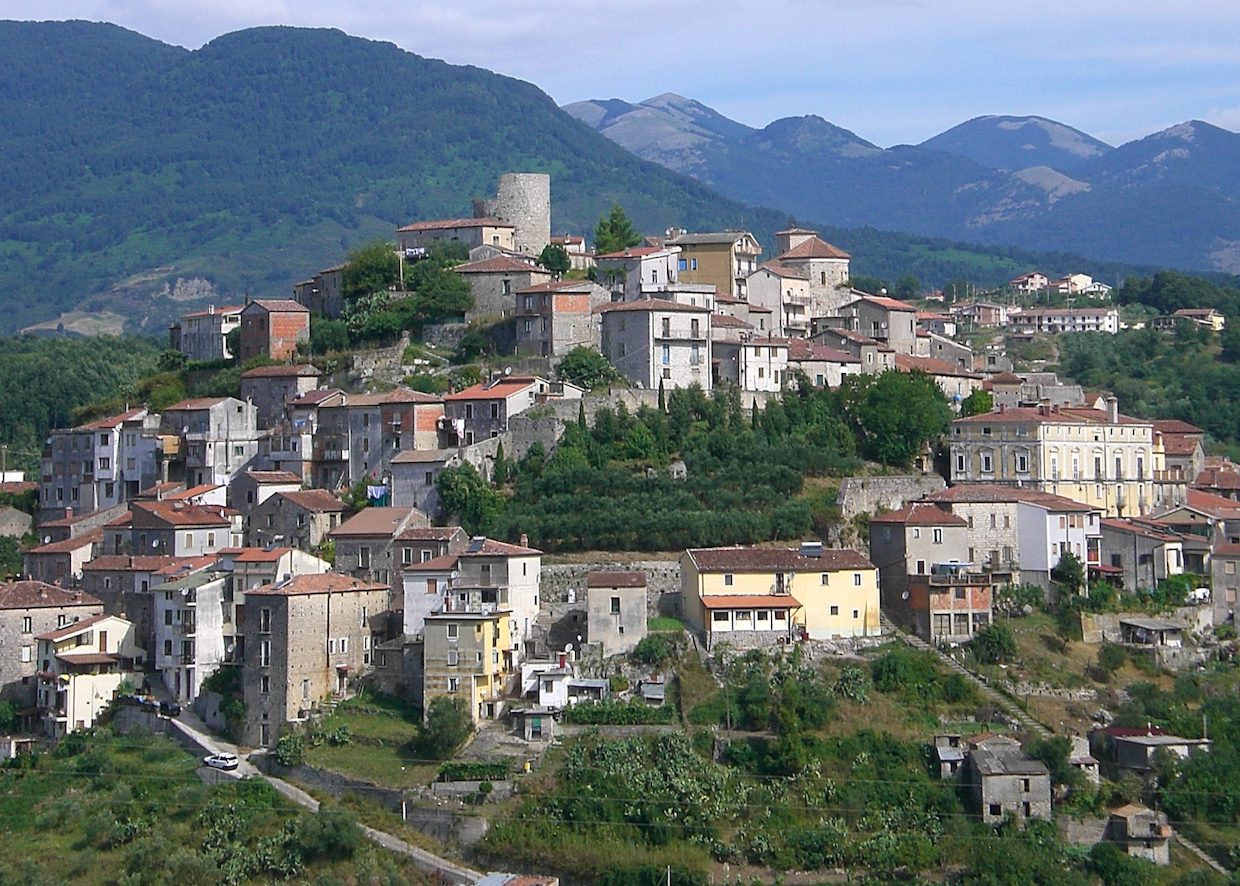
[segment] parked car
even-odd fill
[[[213,768],[224,770],[233,770],[239,767],[239,759],[237,755],[229,752],[219,752],[207,756],[203,758],[204,765]]]
[[[164,716],[169,717],[178,717],[182,711],[181,706],[175,702],[161,701],[159,704],[159,713]]]

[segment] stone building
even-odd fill
[[[227,499],[229,506],[243,514],[246,519],[254,508],[276,493],[297,491],[302,488],[303,480],[298,474],[286,471],[268,471],[244,470],[237,474],[228,488]]]
[[[82,588],[86,593],[99,598],[103,603],[105,611],[121,616],[134,623],[136,642],[142,649],[156,650],[153,587],[175,578],[181,578],[214,565],[216,559],[215,555],[195,557],[177,557],[158,555],[126,555],[106,554],[89,561],[83,568]]]
[[[606,305],[598,309],[602,319],[601,334],[601,351],[620,373],[643,388],[656,389],[661,385],[667,389],[688,387],[696,383],[708,392],[712,385],[711,311],[707,308],[681,304],[660,299],[647,299]]]
[[[395,574],[393,553],[394,539],[409,528],[430,526],[425,514],[412,507],[369,507],[363,509],[330,532],[329,537],[335,546],[335,570],[340,573],[373,582],[393,583]]]
[[[183,400],[167,408],[162,415],[162,424],[167,433],[177,436],[183,461],[185,479],[188,485],[218,484],[227,486],[235,474],[251,464],[258,452],[257,412],[254,405],[233,397],[212,397]]]
[[[475,201],[473,209],[475,216],[495,218],[513,226],[511,249],[526,255],[537,256],[551,241],[551,178],[547,173],[510,172],[501,174],[494,199]]]
[[[293,285],[293,299],[303,305],[313,314],[319,314],[329,318],[340,317],[344,303],[342,291],[344,264],[320,271],[313,278]]]
[[[516,350],[519,355],[558,358],[577,346],[598,347],[598,331],[593,310],[610,302],[610,295],[605,288],[589,280],[555,280],[517,290],[515,300],[515,318]]]
[[[397,386],[394,390],[379,393],[351,394],[337,391],[319,400],[305,416],[299,415],[295,403],[293,423],[301,422],[313,430],[313,440],[310,451],[313,486],[332,489],[366,479],[370,482],[379,481],[389,471],[391,459],[401,451],[439,448],[439,421],[444,415],[444,402],[441,397]],[[296,444],[305,452],[304,438]]]
[[[975,803],[983,821],[988,824],[1000,824],[1009,816],[1021,824],[1035,818],[1047,820],[1051,819],[1051,785],[1049,771],[1044,764],[1025,755],[1017,741],[1003,736],[977,736],[969,741],[969,782]]]
[[[799,336],[803,337],[809,335],[811,327],[810,311],[813,304],[811,300],[809,278],[805,271],[775,262],[766,262],[747,277],[746,282],[747,298],[750,304],[760,305],[771,311],[773,319],[771,330],[775,335]]]
[[[104,612],[103,601],[89,594],[37,581],[8,581],[0,585],[0,699],[15,702],[21,710],[35,705],[36,675],[38,670],[36,637]]]
[[[534,376],[498,375],[490,379],[444,397],[444,416],[452,428],[458,445],[470,445],[477,441],[496,437],[507,431],[512,417],[534,406],[540,397],[553,393],[581,397],[582,389],[567,383],[553,383]]]
[[[588,618],[587,625],[589,642],[602,644],[604,657],[631,652],[647,634],[647,585],[645,573],[640,571],[592,571],[586,576]]]
[[[38,581],[73,586],[78,584],[83,566],[101,551],[104,538],[103,529],[95,529],[83,534],[41,545],[24,552],[22,556],[22,570],[25,577]]]
[[[259,428],[270,428],[284,419],[287,404],[317,387],[321,372],[314,366],[307,364],[279,365],[257,367],[241,374],[241,399],[253,403],[256,410],[256,421]]]
[[[477,217],[415,222],[398,228],[396,232],[397,251],[411,257],[423,255],[422,251],[436,241],[461,243],[470,249],[484,245],[493,246],[506,252],[515,252],[514,237],[515,227],[492,217]]]
[[[206,311],[199,310],[182,315],[179,321],[170,327],[170,348],[185,354],[191,361],[214,361],[231,359],[234,355],[228,348],[227,337],[230,332],[240,326],[242,305],[217,307],[211,304]]]
[[[552,280],[552,273],[536,265],[530,260],[524,260],[504,255],[498,257],[456,265],[454,271],[462,276],[469,285],[475,304],[465,315],[466,321],[473,321],[484,317],[495,318],[511,316],[514,310],[517,292]]]
[[[343,521],[346,509],[342,501],[331,492],[321,489],[300,490],[276,493],[254,508],[249,517],[247,527],[247,544],[257,547],[289,546],[306,551],[317,551],[327,539],[329,533]]]
[[[839,325],[891,347],[897,354],[912,355],[916,352],[917,310],[913,306],[893,298],[873,295],[856,290],[848,290],[850,301],[838,307],[834,316],[827,320],[829,325]]]
[[[392,489],[392,505],[398,507],[413,507],[431,517],[439,516],[440,499],[437,483],[439,474],[448,467],[458,466],[461,462],[458,452],[453,449],[433,449],[429,450],[408,450],[399,453],[392,458],[391,465]]]
[[[326,700],[346,696],[372,667],[372,648],[385,632],[389,588],[384,584],[367,582],[334,573],[301,576],[244,592],[246,613],[243,629],[245,659],[242,671],[242,686],[247,715],[241,741],[252,746],[272,747],[288,724],[301,721]]]
[[[298,345],[309,341],[310,323],[310,312],[304,305],[289,299],[274,300],[256,300],[247,304],[241,313],[239,352],[239,361],[243,364],[257,357],[266,357],[278,361],[286,361],[292,358]]]
[[[1134,803],[1124,805],[1110,812],[1106,825],[1105,838],[1116,843],[1131,857],[1144,859],[1160,866],[1168,866],[1170,862],[1169,844],[1175,833],[1169,824],[1166,813],[1153,810],[1143,805]]]
[[[838,307],[852,299],[848,286],[850,261],[849,254],[824,241],[813,231],[794,228],[776,233],[776,264],[803,273],[808,283],[809,303],[806,308],[809,319],[835,314]]]

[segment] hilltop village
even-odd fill
[[[1234,656],[1240,557],[1240,467],[1207,448],[1206,431],[1178,419],[1129,416],[1114,391],[1087,390],[1026,358],[1036,343],[1130,329],[1108,285],[1083,274],[1022,274],[999,291],[950,300],[940,291],[864,291],[845,251],[794,225],[762,245],[752,232],[671,230],[642,238],[616,208],[593,233],[552,236],[550,176],[513,172],[466,217],[414,221],[276,298],[186,312],[170,330],[168,367],[241,367],[235,394],[138,404],[50,434],[34,481],[4,477],[3,493],[34,496],[34,514],[5,508],[9,534],[33,533],[21,571],[0,587],[0,689],[12,722],[3,753],[13,762],[102,727],[162,731],[247,775],[260,771],[332,795],[359,796],[440,840],[438,876],[452,882],[541,883],[555,876],[477,875],[466,864],[544,871],[581,883],[631,864],[645,873],[613,882],[709,882],[728,866],[760,880],[788,870],[838,876],[973,875],[1007,855],[1030,865],[1031,882],[1223,882],[1237,860],[1237,787],[1218,771],[1240,748]],[[1210,307],[1141,319],[1152,335],[1219,336],[1229,319]]]

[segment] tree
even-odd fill
[[[889,371],[877,377],[867,375],[849,376],[842,387],[841,392],[845,410],[857,431],[864,455],[888,465],[908,466],[928,442],[946,432],[952,417],[951,410],[941,390],[931,377],[921,372],[908,373]]]
[[[428,707],[426,717],[415,740],[417,752],[433,759],[447,759],[473,733],[473,722],[465,702],[460,698],[441,696],[433,699]]]
[[[365,296],[388,291],[399,283],[400,273],[400,263],[391,243],[381,240],[377,240],[348,253],[346,264],[342,271],[341,292],[345,301],[352,301]]]
[[[1127,659],[1126,650],[1118,644],[1105,642],[1099,647],[1097,655],[1097,667],[1109,677],[1123,665]]]
[[[639,245],[643,240],[620,205],[617,203],[612,206],[608,215],[600,219],[595,228],[594,237],[595,252],[600,255],[622,250]]]
[[[567,251],[564,247],[558,244],[548,244],[543,248],[538,257],[538,264],[555,274],[557,278],[571,269],[571,260]]]
[[[599,351],[583,346],[577,346],[568,352],[556,366],[556,373],[559,378],[588,389],[594,389],[618,380],[620,375],[613,365]]]
[[[442,506],[445,512],[460,517],[461,525],[472,535],[485,535],[492,529],[503,510],[504,500],[496,491],[492,489],[472,465],[464,464],[458,467],[450,467],[443,470],[436,480]]]
[[[1071,551],[1064,551],[1057,565],[1052,569],[1051,574],[1052,579],[1061,585],[1068,594],[1077,595],[1085,585],[1085,571],[1082,562]]]
[[[1008,625],[996,623],[984,627],[975,634],[973,640],[973,651],[978,660],[984,663],[996,663],[1008,660],[1015,656],[1016,650],[1016,643],[1014,635]]]
[[[907,301],[915,298],[919,295],[921,288],[921,282],[917,276],[911,275],[907,275],[898,279],[895,283],[892,292],[895,298]]]
[[[993,410],[994,400],[992,393],[980,388],[974,391],[960,403],[960,418],[987,413]]]

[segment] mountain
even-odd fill
[[[982,116],[958,125],[920,144],[922,148],[941,151],[968,158],[991,169],[1021,170],[1033,167],[1048,167],[1066,174],[1071,174],[1084,168],[1093,160],[1104,156],[1115,149],[1105,143],[1076,129],[1042,117]]]
[[[1078,252],[1106,261],[1231,273],[1240,271],[1240,136],[1196,120],[1117,148],[1070,127],[1042,117],[980,116],[917,145],[882,149],[818,117],[785,118],[759,130],[743,127],[730,134],[716,111],[678,96],[675,107],[694,106],[696,119],[711,120],[709,138],[693,128],[683,114],[668,112],[666,102],[614,103],[604,116],[581,113],[595,103],[582,102],[565,109],[641,157],[687,173],[731,197],[842,226],[871,226],[995,246]],[[640,117],[642,138],[635,138],[631,120]],[[681,146],[692,135],[691,148]]]

